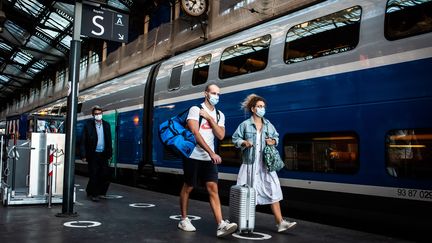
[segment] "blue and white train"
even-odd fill
[[[230,137],[240,122],[248,116],[240,110],[240,103],[248,94],[255,93],[266,98],[268,106],[266,116],[274,124],[280,135],[279,150],[286,165],[279,174],[288,208],[298,206],[310,211],[319,210],[348,217],[354,212],[372,217],[378,213],[386,212],[396,221],[408,220],[426,228],[432,213],[432,80],[429,72],[432,68],[432,1],[426,0],[350,1],[324,1],[217,40],[101,84],[80,93],[80,100],[84,101],[79,119],[79,128],[85,119],[89,119],[92,105],[100,105],[106,110],[105,115],[112,125],[115,143],[115,167],[120,170],[139,171],[150,166],[157,173],[167,175],[182,174],[182,160],[165,149],[158,139],[157,128],[161,122],[193,105],[202,101],[204,87],[211,82],[221,87],[221,100],[218,107],[226,115],[226,138],[215,148],[225,161],[219,167],[220,183],[234,184],[240,166],[239,151],[234,148]]]

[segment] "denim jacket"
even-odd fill
[[[240,145],[246,140],[256,145],[257,133],[256,126],[254,122],[253,117],[250,118],[242,122],[238,127],[232,136],[232,141],[237,148],[241,148],[242,152],[242,162],[245,164],[253,164],[255,160],[255,146],[248,148]],[[279,139],[279,135],[276,130],[274,126],[267,119],[263,118],[263,124],[261,140],[262,148],[263,149],[265,145],[265,138],[273,138],[276,142],[275,146],[277,146]]]

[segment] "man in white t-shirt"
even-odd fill
[[[194,135],[197,141],[197,145],[190,156],[190,157],[183,160],[184,179],[184,183],[180,193],[180,198],[181,220],[178,225],[178,228],[184,231],[192,232],[196,230],[187,216],[187,212],[189,196],[194,187],[198,186],[200,182],[204,183],[209,194],[210,204],[216,221],[218,225],[216,235],[220,237],[228,235],[234,232],[237,228],[237,224],[224,220],[222,216],[221,205],[218,193],[218,166],[222,161],[221,157],[215,153],[214,144],[215,137],[221,141],[225,135],[225,115],[214,107],[218,103],[220,94],[220,89],[216,84],[211,84],[206,87],[204,94],[205,98],[204,102],[199,106],[194,106],[190,108],[187,119],[187,125],[189,129]]]

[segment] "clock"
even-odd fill
[[[207,11],[208,7],[208,5],[207,0],[181,0],[181,6],[185,13],[191,16],[199,16],[203,14]]]

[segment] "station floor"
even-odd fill
[[[73,207],[77,217],[62,218],[54,216],[62,211],[62,205],[56,204],[49,208],[45,205],[0,206],[0,243],[38,242],[51,243],[65,242],[70,243],[99,243],[120,242],[124,243],[135,242],[198,242],[202,243],[219,242],[254,242],[258,239],[262,241],[291,243],[304,242],[330,242],[334,243],[345,242],[409,242],[400,239],[305,221],[293,219],[299,223],[296,227],[282,233],[277,233],[272,215],[257,212],[256,217],[255,234],[249,238],[239,238],[236,234],[221,238],[216,238],[216,226],[208,202],[191,200],[189,204],[189,214],[201,219],[191,221],[198,230],[194,232],[183,232],[177,228],[179,209],[178,203],[179,197],[112,183],[108,193],[108,199],[102,199],[98,202],[91,201],[86,197],[85,186],[88,178],[77,176],[75,178],[77,200]],[[228,217],[229,211],[228,206],[223,206],[224,217]]]

